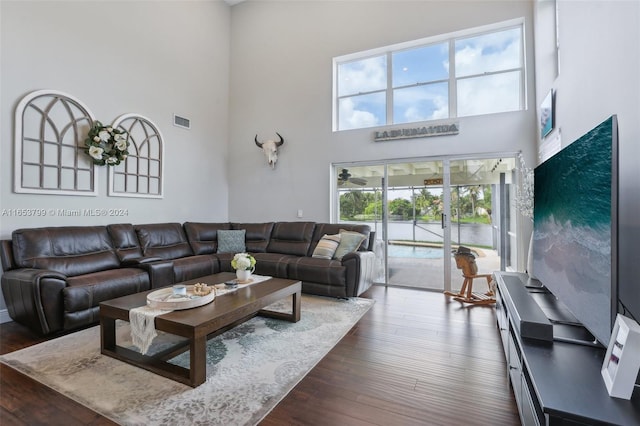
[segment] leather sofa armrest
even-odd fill
[[[122,267],[137,267],[143,264],[160,261],[164,260],[163,259],[159,257],[139,257],[135,258],[127,259],[122,260],[120,264],[121,264]]]
[[[357,251],[345,255],[342,259],[342,263],[347,269],[347,297],[357,297],[369,288],[373,284],[373,280],[375,265],[375,253],[371,251]]]
[[[172,260],[161,260],[159,261],[153,261],[137,263],[136,267],[144,270],[148,272],[151,288],[154,289],[164,287],[175,284],[174,269],[174,265]]]
[[[0,263],[2,267],[3,271],[8,271],[17,268],[17,266],[14,261],[13,257],[13,253],[12,240],[0,240]]]
[[[62,329],[62,291],[67,285],[65,275],[56,271],[28,268],[23,268],[4,272],[1,281],[2,290],[9,314],[14,320],[28,326],[32,330],[42,335],[48,334]]]

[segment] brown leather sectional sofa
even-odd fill
[[[80,328],[98,322],[99,303],[106,300],[215,273],[233,270],[231,263],[234,253],[218,253],[218,230],[245,230],[245,249],[257,259],[256,274],[301,280],[304,293],[336,297],[358,296],[372,285],[375,256],[372,250],[375,233],[366,225],[333,224],[308,222],[226,223],[187,223],[127,224],[114,224],[102,226],[32,228],[13,231],[11,240],[0,241],[0,258],[4,272],[1,281],[3,295],[11,318],[40,334],[48,334]],[[340,260],[311,257],[318,242],[326,234],[337,234],[341,229],[358,232],[366,237],[356,252],[349,253]]]

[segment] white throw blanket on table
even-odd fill
[[[152,308],[148,306],[144,306],[131,309],[129,313],[129,320],[131,327],[131,334],[132,342],[140,351],[144,355],[148,352],[153,340],[157,336],[157,332],[155,328],[155,317],[173,311]]]
[[[142,306],[130,310],[129,315],[129,320],[131,327],[131,336],[133,344],[140,350],[141,354],[145,355],[148,351],[154,339],[157,335],[155,327],[155,317],[167,313],[172,312],[172,310],[166,310],[153,308],[149,306]],[[215,285],[216,296],[235,291],[239,287],[251,285],[264,281],[271,278],[271,276],[252,275],[250,283],[244,284],[240,284],[235,288],[229,288],[224,284],[219,284]]]

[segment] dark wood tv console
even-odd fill
[[[496,308],[498,325],[508,366],[508,371],[523,425],[600,425],[607,424],[631,426],[640,424],[640,389],[636,389],[630,401],[609,396],[600,372],[606,350],[581,326],[566,309],[539,281],[530,279],[525,273],[495,272],[497,287]]]

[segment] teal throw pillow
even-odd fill
[[[242,229],[242,230],[217,230],[218,244],[218,253],[242,253],[246,251],[245,238],[246,230]]]
[[[361,243],[365,240],[366,236],[357,232],[348,231],[340,230],[340,243],[334,255],[334,259],[341,260],[345,255],[349,253],[354,252],[360,247]]]

